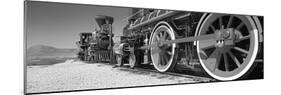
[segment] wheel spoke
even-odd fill
[[[230,27],[232,23],[233,17],[235,16],[230,16],[229,21],[226,28],[230,28]]]
[[[158,35],[156,35],[156,41],[159,41],[160,39]]]
[[[162,36],[160,31],[157,35],[158,35],[161,40],[161,38]]]
[[[165,59],[163,55],[158,55],[162,57],[160,57],[161,61],[161,65],[165,65],[166,61],[165,63]]]
[[[220,29],[223,29],[223,26],[222,17],[219,17],[219,25]]]
[[[226,52],[229,54],[231,58],[235,63],[239,68],[241,65],[241,64],[238,60],[232,53],[231,51]]]
[[[216,30],[216,28],[211,24],[210,26],[213,32],[217,31]]]
[[[159,33],[161,32],[157,33],[156,37],[157,35],[160,41],[161,39],[161,33]]]
[[[213,70],[214,72],[217,68],[218,69],[219,66],[221,62],[221,54],[218,54],[217,58],[216,56],[217,63],[216,61],[215,68]]]
[[[239,47],[233,47],[234,49],[243,53],[247,54],[250,53],[246,50]]]
[[[200,48],[200,54],[202,54],[205,58],[209,56],[207,55],[211,55],[209,54],[207,54],[209,50],[210,51],[213,49],[211,48],[215,48],[215,45],[211,44],[209,45],[205,44],[203,44],[207,46],[205,46],[201,45]],[[206,52],[207,52],[207,53],[206,54]]]
[[[204,50],[200,49],[200,56],[201,54],[205,57],[202,58],[207,58],[208,57]]]
[[[167,36],[167,34],[168,33],[164,32],[163,36],[166,40]]]
[[[171,37],[169,36],[167,36],[167,40],[171,40]]]
[[[208,68],[214,71],[216,69],[220,62],[220,58],[221,54],[219,53],[220,51],[220,49],[216,48],[208,58],[206,61],[208,64]]]
[[[158,58],[158,64],[156,65],[161,65],[162,63],[162,56],[159,55],[161,54],[157,54]]]
[[[240,23],[236,28],[237,30],[241,30],[239,29],[243,27],[242,26],[246,25],[242,22],[240,22]]]
[[[248,36],[243,36],[239,38],[236,42],[238,42],[251,38],[251,35],[246,35]]]
[[[172,56],[168,53],[170,51],[164,51],[165,56],[170,57],[168,56]]]
[[[225,70],[228,71],[229,71],[229,66],[228,68],[229,65],[226,53],[223,54],[224,60]]]
[[[159,53],[159,55],[160,59],[159,57],[160,60],[159,63],[160,61],[159,65],[163,65],[163,55],[162,57]]]
[[[166,66],[166,63],[168,63],[168,59],[169,59],[167,55],[165,54],[163,54],[163,58]]]
[[[160,32],[160,41],[163,41],[164,38],[162,32]]]
[[[166,53],[171,56],[172,54],[172,52],[171,51],[167,51]]]

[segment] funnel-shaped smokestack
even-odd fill
[[[101,15],[97,15],[96,18],[95,17],[97,24],[98,22],[99,27],[100,27],[104,24],[106,24],[106,20],[108,20],[110,25],[111,24],[112,24],[114,20],[113,21],[113,17]]]

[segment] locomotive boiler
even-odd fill
[[[124,29],[120,47],[122,47],[123,52],[125,53],[124,56],[118,56],[118,59],[127,61],[116,61],[119,62],[125,62],[129,63],[131,67],[139,66],[145,64],[151,64],[158,72],[166,72],[175,70],[174,66],[178,65],[194,67],[199,67],[205,71],[210,76],[220,81],[234,80],[242,78],[250,73],[253,69],[258,67],[258,65],[263,65],[263,16],[240,15],[216,13],[193,12],[185,11],[162,10],[154,9],[132,9],[132,15],[128,19],[128,24]]]

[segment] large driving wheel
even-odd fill
[[[165,72],[173,69],[173,68],[175,64],[176,52],[175,47],[176,49],[176,45],[175,43],[171,44],[161,44],[161,41],[170,40],[175,40],[175,34],[172,28],[168,23],[164,22],[160,22],[160,23],[156,25],[157,26],[153,29],[153,33],[151,37],[150,38],[150,44],[157,44],[157,47],[155,47],[151,48],[151,57],[153,64],[154,68],[161,72]]]
[[[258,48],[258,33],[257,29],[253,20],[250,16],[232,15],[214,14],[209,14],[203,22],[200,27],[198,31],[198,36],[202,35],[213,34],[217,34],[216,38],[207,40],[201,40],[197,41],[197,51],[200,63],[206,72],[211,76],[216,79],[224,81],[227,80],[234,80],[239,78],[246,74],[250,69],[253,65],[257,54]]]

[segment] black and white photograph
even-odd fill
[[[179,85],[192,85],[198,83],[204,83],[239,81],[264,79],[264,16],[252,14],[242,14],[222,13],[162,9],[116,6],[68,3],[37,1],[25,1],[24,4],[24,43],[24,87],[25,94],[34,94],[64,92],[113,89],[130,88],[162,86]]]

